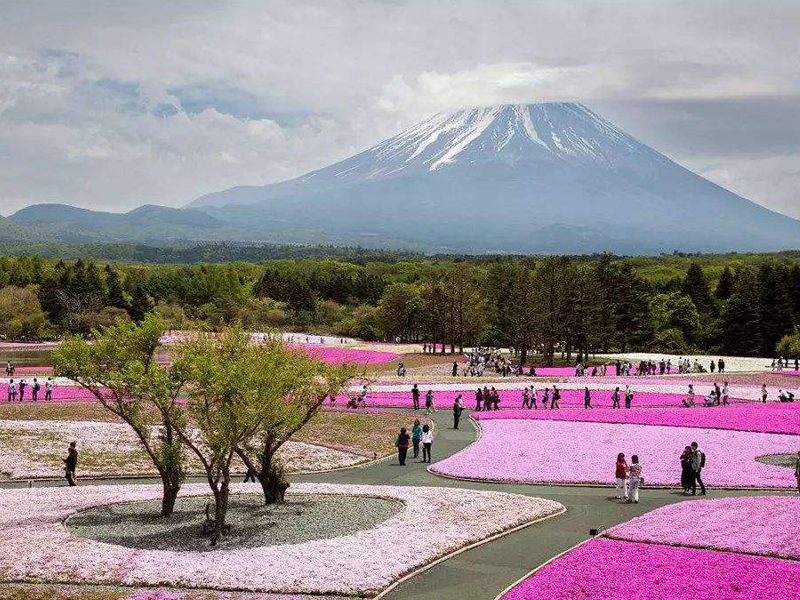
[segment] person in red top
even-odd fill
[[[615,471],[616,487],[615,497],[618,499],[628,499],[628,479],[627,470],[628,468],[624,453],[619,453],[617,458]]]

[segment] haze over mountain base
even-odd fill
[[[488,106],[439,114],[355,156],[289,181],[258,187],[239,187],[198,198],[183,211],[148,207],[110,219],[76,215],[71,207],[61,207],[70,225],[61,235],[94,236],[100,239],[151,241],[178,239],[324,243],[447,252],[584,253],[603,251],[632,254],[684,251],[770,251],[800,247],[800,222],[757,205],[691,172],[632,137],[579,103]],[[15,227],[41,227],[45,223],[55,223],[53,205],[25,208],[8,219]]]

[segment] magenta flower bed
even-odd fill
[[[52,400],[58,402],[81,401],[95,401],[95,397],[88,391],[83,388],[76,386],[55,386],[52,395]],[[25,391],[25,397],[24,401],[28,402],[32,400],[32,379],[25,378],[28,384]],[[8,398],[8,385],[4,383],[0,385],[0,402],[6,402]],[[38,401],[44,401],[45,395],[44,385],[45,381],[41,379],[39,381],[41,388],[38,394]],[[19,388],[17,384],[17,401],[19,401]],[[19,380],[15,378],[15,383],[18,384]]]
[[[617,526],[606,532],[609,537],[630,541],[712,549],[800,560],[800,496],[758,496],[754,497],[724,498],[669,505]]]
[[[501,481],[560,483],[613,483],[615,458],[619,452],[640,455],[645,483],[651,485],[678,485],[680,480],[679,456],[685,446],[695,440],[707,454],[707,464],[702,477],[707,485],[730,487],[795,488],[796,483],[792,470],[785,467],[757,462],[756,457],[768,454],[795,453],[800,445],[800,437],[789,435],[680,427],[651,426],[563,421],[489,419],[481,421],[482,434],[479,440],[460,452],[434,465],[432,471],[445,475],[460,478]]]
[[[656,392],[642,392],[634,391],[633,407],[679,406],[686,394]],[[413,400],[410,392],[370,392],[367,397],[367,406],[413,407]],[[456,391],[434,391],[434,403],[437,408],[450,408],[459,393],[467,409],[475,410],[475,389]],[[498,390],[501,409],[520,409],[522,405],[522,390]],[[584,391],[580,389],[561,389],[560,407],[582,407],[584,402]],[[592,390],[592,406],[612,406],[611,394],[613,390]],[[420,404],[424,407],[424,397],[429,388],[420,386]],[[544,387],[537,387],[538,403],[540,410]],[[704,402],[704,396],[697,395],[696,402]],[[346,401],[346,396],[337,398],[337,402]],[[621,389],[621,403],[624,404],[624,395]],[[552,387],[550,396],[552,400]]]
[[[312,357],[330,364],[358,364],[362,365],[373,364],[379,364],[389,362],[399,357],[399,354],[388,352],[365,350],[360,350],[337,347],[330,347],[307,344],[290,344],[288,348],[303,350],[307,356]]]
[[[527,419],[655,425],[719,429],[800,435],[800,404],[771,404],[749,403],[732,406],[683,408],[657,408],[622,410],[605,408],[589,410],[534,410],[522,409],[502,411],[482,412],[472,415],[482,421],[497,419]]]
[[[795,600],[800,598],[800,563],[747,555],[601,539],[590,541],[547,565],[503,595],[501,600],[620,600],[624,599],[671,600],[687,599],[718,600]]]

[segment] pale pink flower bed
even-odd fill
[[[590,410],[575,409],[565,410],[534,410],[524,409],[475,413],[473,416],[483,422],[496,419],[525,419],[657,425],[787,434],[800,435],[800,405],[771,403],[767,404],[751,403],[731,406],[680,408],[615,409],[597,408]]]
[[[622,540],[711,549],[800,560],[800,496],[756,496],[754,497],[722,498],[675,504],[663,507],[610,529],[605,533],[610,537]]]
[[[102,505],[159,498],[160,486],[136,485],[6,490],[0,492],[0,581],[46,581],[56,583],[91,583],[224,589],[291,594],[314,593],[321,594],[374,595],[407,573],[453,551],[509,529],[558,513],[564,508],[554,501],[504,493],[427,487],[359,486],[295,483],[289,493],[358,495],[395,499],[406,505],[403,510],[374,528],[338,538],[248,549],[190,552],[138,550],[70,535],[62,521],[75,512]],[[182,495],[207,495],[207,485],[185,485]],[[235,483],[233,493],[253,492],[253,487]]]
[[[339,365],[344,364],[357,364],[361,365],[374,364],[379,364],[389,362],[397,358],[402,355],[396,353],[340,347],[332,347],[309,344],[289,344],[288,348],[302,350],[308,356],[325,362],[331,364]]]
[[[679,456],[685,446],[696,440],[707,456],[707,465],[703,472],[705,485],[728,487],[791,488],[796,485],[792,470],[785,467],[758,462],[755,458],[761,455],[795,453],[800,447],[800,436],[696,428],[557,421],[489,419],[481,422],[482,435],[479,440],[460,452],[432,466],[433,472],[458,478],[535,483],[613,483],[615,458],[620,451],[628,457],[637,453],[642,461],[644,482],[650,485],[678,485],[680,478]]]
[[[682,394],[634,390],[633,407],[652,406],[679,406],[686,395]],[[412,408],[413,404],[411,392],[369,392],[366,401],[367,406]],[[451,408],[457,395],[461,395],[466,409],[475,410],[475,389],[458,391],[454,390],[438,391],[434,390],[434,406],[438,409]],[[498,391],[501,409],[522,409],[522,389]],[[584,389],[561,389],[560,387],[561,397],[559,404],[562,408],[584,406]],[[613,390],[592,390],[592,404],[599,407],[604,405],[610,407],[613,403],[611,397]],[[420,406],[425,407],[425,395],[429,388],[420,385]],[[537,403],[540,409],[544,390],[544,386],[537,388]],[[347,396],[336,397],[339,404],[347,402]],[[696,402],[703,403],[704,396],[696,395]],[[621,403],[624,404],[624,389],[620,389]],[[549,399],[552,400],[552,386]],[[732,402],[742,402],[733,398]]]
[[[627,599],[672,600],[694,599],[709,600],[793,600],[800,598],[800,563],[747,555],[601,539],[592,540],[550,563],[503,595],[501,600],[616,600]]]

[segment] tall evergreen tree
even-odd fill
[[[733,273],[727,265],[723,270],[718,281],[715,291],[715,295],[718,300],[727,300],[733,294],[734,278]]]
[[[685,278],[682,285],[682,292],[691,298],[696,308],[701,311],[708,311],[711,307],[711,296],[709,286],[701,267],[696,263],[692,262],[689,267]]]

